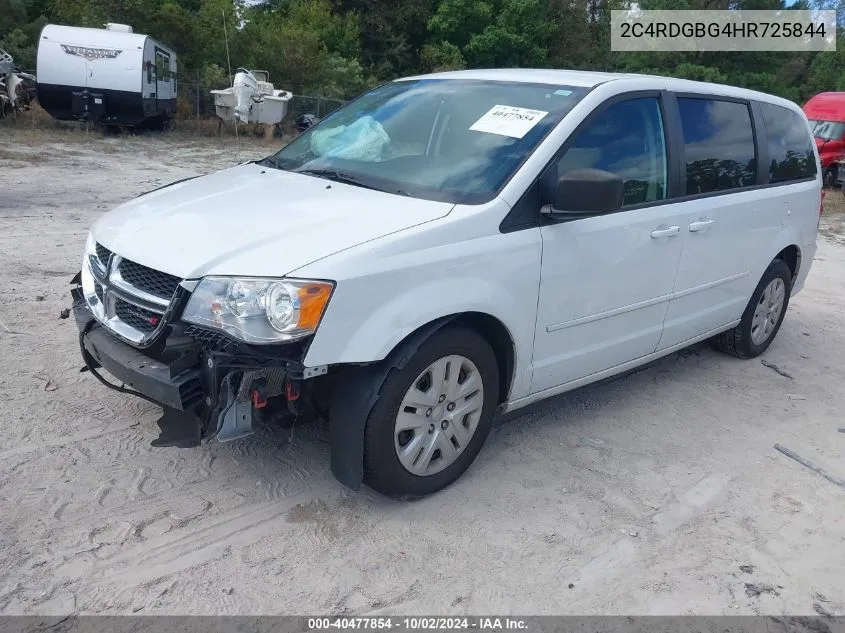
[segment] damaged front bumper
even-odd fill
[[[104,327],[94,319],[87,307],[81,301],[73,305],[74,316],[81,336],[80,343],[87,366],[101,367],[114,377],[154,402],[179,411],[188,411],[201,402],[203,393],[199,365],[200,348],[196,345],[170,363],[160,362],[122,342],[106,331]]]
[[[155,446],[191,447],[200,445],[203,439],[215,436],[222,442],[252,434],[252,418],[255,411],[267,407],[269,399],[296,414],[304,371],[302,363],[306,343],[262,347],[243,344],[219,332],[175,322],[168,324],[155,344],[142,350],[134,347],[121,340],[95,319],[85,302],[78,287],[72,291],[74,316],[79,332],[80,350],[87,370],[109,388],[140,397],[161,406],[164,412],[159,420],[160,436],[151,443]],[[119,386],[104,378],[98,371],[102,368],[123,384]]]

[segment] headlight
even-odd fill
[[[262,344],[292,341],[315,332],[334,288],[332,282],[288,279],[208,277],[202,279],[194,291],[183,313],[182,320],[221,330],[245,342]]]

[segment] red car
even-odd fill
[[[826,186],[832,185],[834,181],[837,161],[842,160],[845,155],[845,92],[825,92],[814,96],[802,107],[810,123],[818,150],[824,172],[824,182]]]

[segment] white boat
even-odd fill
[[[276,90],[269,80],[269,72],[239,68],[234,78],[232,87],[221,90],[212,90],[217,117],[225,121],[237,120],[243,123],[278,124],[287,114],[288,104],[293,95],[288,91]]]

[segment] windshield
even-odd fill
[[[824,140],[838,140],[842,138],[845,133],[845,123],[841,122],[817,120],[808,120],[814,137]]]
[[[587,88],[492,81],[428,79],[395,82],[378,87],[333,113],[266,160],[264,164],[281,169],[305,173],[398,194],[453,203],[478,204],[492,199],[547,134],[586,93]]]

